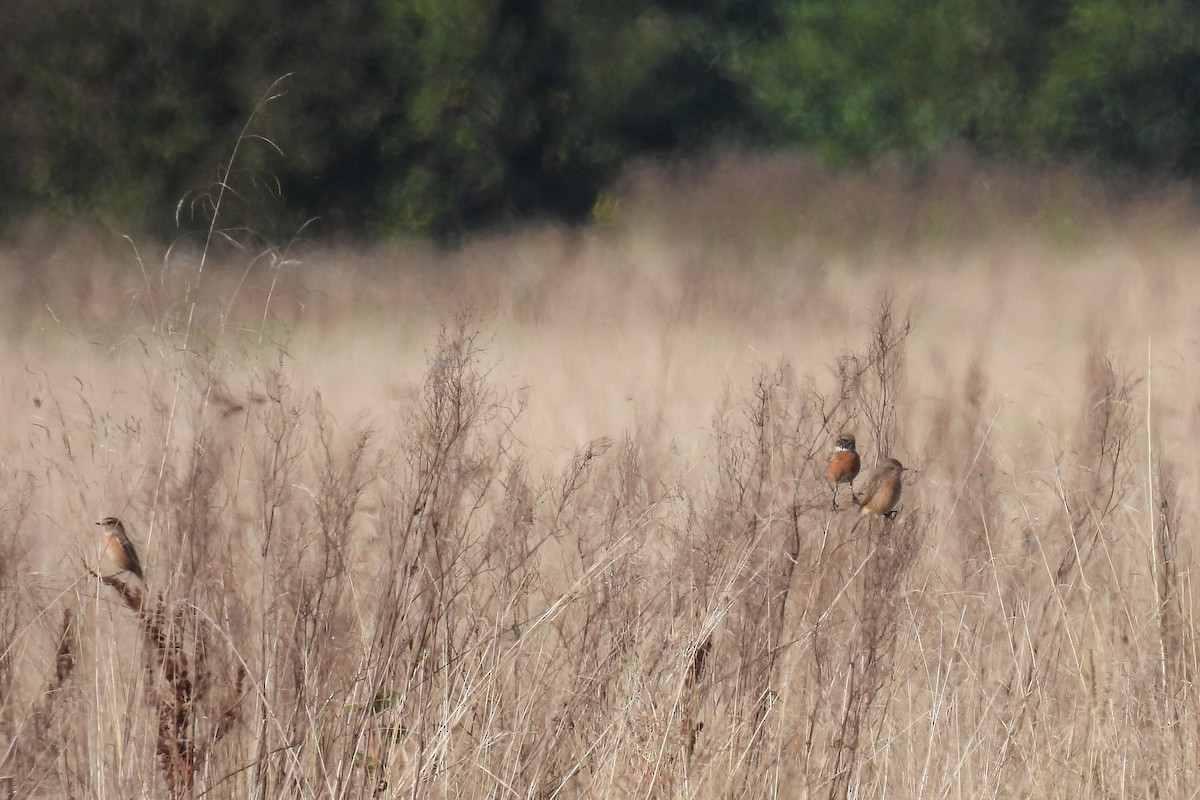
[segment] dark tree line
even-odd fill
[[[866,163],[886,152],[900,152],[919,164],[954,144],[1029,163],[1073,158],[1103,170],[1192,177],[1200,168],[1200,21],[1187,3],[1120,0],[556,0],[255,0],[46,0],[6,3],[0,11],[0,225],[31,214],[94,215],[142,230],[171,236],[178,215],[183,228],[203,226],[216,181],[229,184],[223,216],[272,235],[316,216],[318,229],[371,236],[402,232],[452,233],[534,216],[584,218],[605,184],[634,156],[691,153],[722,144],[805,148],[834,163]],[[250,125],[228,177],[222,169],[248,120]],[[254,113],[275,84],[280,95]]]

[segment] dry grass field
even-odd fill
[[[483,237],[446,251],[413,241],[365,249],[300,243],[285,251],[181,241],[167,252],[112,236],[27,237],[0,252],[0,283],[8,300],[0,343],[0,798],[82,798],[759,798],[1193,797],[1200,782],[1196,553],[1200,360],[1200,203],[1176,186],[1118,195],[1069,170],[1031,176],[950,159],[917,182],[884,165],[870,174],[838,175],[794,159],[726,155],[695,168],[633,170],[584,229],[541,227]],[[866,473],[887,454],[909,466],[898,516],[859,523],[844,488],[835,512],[823,472],[834,438],[856,433]],[[145,583],[105,565],[97,520],[124,518],[145,568]]]

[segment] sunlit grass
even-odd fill
[[[592,229],[540,227],[487,236],[446,252],[413,244],[356,249],[306,245],[282,257],[226,253],[199,271],[196,257],[87,236],[29,239],[0,253],[0,282],[14,301],[2,335],[0,530],[0,788],[20,796],[172,796],[266,797],[1185,796],[1196,781],[1195,605],[1190,579],[1198,470],[1188,448],[1197,427],[1196,205],[1176,188],[1118,198],[1076,174],[1017,175],[951,160],[919,181],[883,167],[873,175],[831,175],[796,159],[722,157],[700,170],[632,172]],[[851,527],[854,512],[832,512],[822,471],[833,437],[855,431],[866,469],[888,454],[911,466],[898,519]],[[119,583],[98,581],[95,521],[111,514],[127,519],[147,573],[144,617]]]

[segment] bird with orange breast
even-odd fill
[[[96,524],[102,528],[103,546],[103,558],[116,568],[118,574],[122,572],[131,573],[144,582],[144,577],[139,558],[135,548],[128,536],[121,520],[115,517],[107,517]]]
[[[837,510],[836,498],[838,485],[842,483],[849,484],[853,501],[858,502],[853,489],[853,482],[859,473],[861,465],[860,458],[856,450],[856,443],[854,435],[844,434],[836,440],[834,452],[829,461],[827,467],[826,476],[832,490],[832,509]]]
[[[902,475],[907,469],[896,458],[885,458],[873,474],[862,494],[858,497],[859,517],[851,531],[869,515],[877,515],[892,518],[896,515],[896,507],[900,499],[902,487]]]

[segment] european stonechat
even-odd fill
[[[859,522],[865,516],[874,514],[892,518],[901,495],[902,482],[901,477],[906,468],[895,458],[885,458],[872,476],[859,499]]]
[[[102,527],[104,542],[104,553],[119,572],[129,572],[136,576],[144,582],[144,576],[137,553],[125,530],[123,523],[116,517],[107,517],[96,524]]]
[[[853,488],[853,482],[859,473],[861,465],[860,458],[856,450],[856,441],[853,435],[845,434],[836,439],[835,450],[828,463],[826,475],[833,493],[832,508],[837,509],[836,499],[838,483],[846,483],[850,485],[852,499],[857,500]]]

